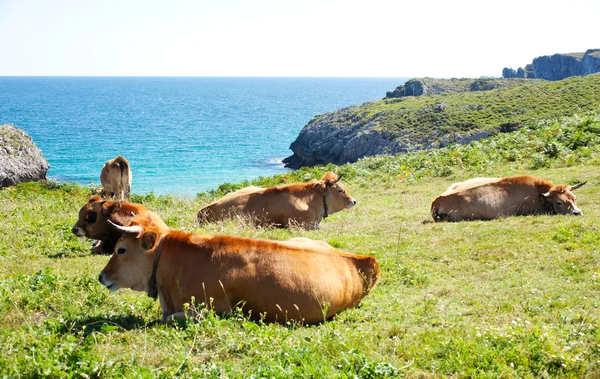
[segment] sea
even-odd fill
[[[47,177],[60,182],[76,182],[86,186],[99,184],[100,171],[106,161],[120,155],[129,160],[132,171],[132,194],[171,194],[187,196],[214,189],[226,182],[233,183],[281,173],[287,170],[280,161],[292,153],[289,147],[301,130],[314,116],[349,106],[382,99],[387,92],[404,83],[407,78],[291,78],[269,77],[0,77],[0,124],[10,123],[24,130],[38,146],[50,165]]]

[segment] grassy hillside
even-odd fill
[[[194,215],[202,205],[238,185],[226,184],[214,193],[202,194],[192,201],[172,196],[135,196],[135,200],[158,212],[171,227],[211,234],[221,233],[283,240],[300,236],[324,240],[342,250],[375,256],[383,269],[381,282],[358,308],[342,312],[331,321],[309,327],[254,323],[237,314],[222,318],[207,310],[199,320],[184,327],[160,325],[160,306],[142,293],[125,290],[110,293],[96,279],[109,257],[89,254],[90,241],[75,238],[70,231],[91,190],[70,184],[30,183],[0,190],[0,350],[0,376],[23,377],[337,377],[381,378],[386,377],[436,378],[441,377],[513,378],[554,377],[592,378],[600,376],[600,162],[600,118],[595,116],[531,124],[517,133],[500,135],[480,143],[394,157],[375,157],[340,167],[316,167],[253,182],[263,184],[309,179],[328,169],[344,173],[349,190],[358,201],[356,208],[330,216],[317,231],[265,229],[231,221],[199,227]],[[583,217],[548,216],[508,218],[486,222],[428,223],[430,202],[452,182],[476,176],[493,176],[525,173],[543,177],[558,183],[589,182],[576,192]]]
[[[405,141],[415,149],[423,148],[427,145],[443,144],[454,141],[454,133],[464,137],[481,131],[492,133],[515,130],[530,121],[566,116],[587,111],[600,109],[600,73],[583,77],[573,77],[561,81],[551,82],[536,80],[520,80],[518,86],[507,86],[493,90],[444,94],[433,96],[408,97],[371,102],[337,111],[327,122],[342,128],[357,125],[368,125],[369,129],[384,131],[390,140]]]

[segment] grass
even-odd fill
[[[596,116],[531,124],[522,130],[466,146],[453,146],[432,154],[418,153],[389,157],[374,157],[349,165],[311,168],[253,182],[261,185],[319,177],[327,168],[344,173],[349,190],[359,202],[355,208],[332,215],[315,231],[257,228],[234,220],[200,227],[195,220],[197,209],[237,185],[227,183],[213,193],[205,193],[192,200],[172,196],[138,195],[134,199],[159,213],[170,226],[205,233],[284,239],[301,236],[323,240],[343,250],[377,257],[382,269],[382,280],[357,308],[342,312],[332,320],[316,326],[280,325],[252,322],[238,313],[223,318],[206,309],[198,320],[185,326],[159,325],[160,306],[142,293],[125,290],[110,293],[96,279],[109,257],[89,254],[91,241],[74,237],[70,230],[91,190],[72,184],[28,183],[0,190],[0,372],[1,377],[348,377],[371,378],[396,377],[425,378],[450,377],[498,378],[556,377],[591,378],[600,376],[600,163],[598,159],[600,122]],[[428,223],[430,202],[452,182],[476,176],[496,176],[527,173],[560,183],[589,182],[576,192],[583,217],[546,216],[505,218],[486,222]],[[544,155],[543,164],[539,164],[535,154]]]

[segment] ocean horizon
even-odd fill
[[[405,82],[408,78],[315,78],[293,77],[79,77],[0,77],[0,124],[11,123],[31,136],[51,166],[46,177],[62,182],[75,182],[86,186],[92,184],[99,185],[100,170],[106,161],[120,155],[128,159],[132,170],[132,193],[143,194],[151,193],[190,196],[216,188],[223,183],[254,179],[288,171],[280,161],[293,153],[288,148],[303,127],[315,116],[341,108],[384,98],[385,94]]]

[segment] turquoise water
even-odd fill
[[[221,183],[272,175],[286,170],[279,161],[292,153],[288,148],[303,127],[316,115],[347,106],[383,98],[386,92],[405,82],[405,78],[230,78],[104,77],[0,77],[0,123],[11,123],[26,131],[42,151],[51,166],[47,177],[60,181],[99,184],[99,174],[104,163],[118,155],[126,156],[132,167],[132,193],[145,193],[191,195],[217,187]]]

